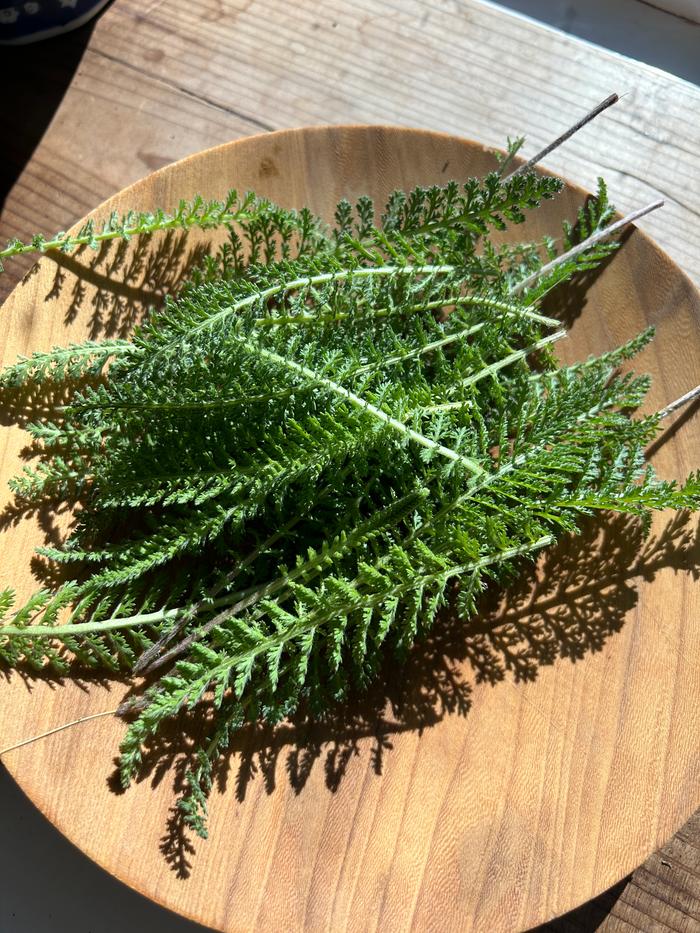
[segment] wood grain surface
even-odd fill
[[[115,794],[111,772],[122,726],[113,719],[97,720],[8,754],[3,762],[39,808],[88,855],[130,885],[185,915],[222,930],[521,930],[569,910],[625,877],[688,819],[700,801],[700,713],[697,534],[694,524],[662,516],[646,545],[635,523],[620,519],[593,525],[543,559],[537,583],[510,590],[503,600],[485,606],[472,626],[446,625],[369,704],[341,711],[332,728],[307,729],[292,721],[276,729],[242,730],[211,804],[211,841],[194,845],[170,818],[174,775],[181,774],[183,741],[177,729],[151,752],[139,783],[124,794]],[[445,135],[385,128],[326,128],[266,134],[214,149],[158,172],[102,205],[97,214],[133,207],[147,209],[199,193],[209,197],[233,185],[330,215],[338,198],[368,192],[381,201],[392,189],[480,174],[496,164],[491,151]],[[639,365],[656,376],[648,406],[656,409],[700,379],[700,294],[671,261],[638,230],[599,276],[553,306],[572,327],[561,354],[569,360],[609,348],[653,322],[659,336]],[[114,261],[114,252],[41,262],[3,306],[2,360],[60,343],[128,329],[143,302],[174,284],[193,247],[175,239]],[[124,689],[119,683],[54,684],[13,675],[2,687],[0,734],[3,745],[117,704]],[[3,532],[4,568],[22,594],[33,584],[30,563],[33,547],[56,533],[68,518],[50,513],[13,520]],[[653,455],[661,475],[679,478],[696,465],[700,422],[683,416]],[[582,202],[582,193],[570,187],[516,233],[528,237],[554,231]],[[0,450],[0,489],[18,468],[25,439],[18,427],[5,427]],[[9,416],[29,417],[48,400],[21,398]]]
[[[359,0],[349,5],[336,0],[218,0],[150,2],[115,0],[98,22],[50,43],[2,51],[0,77],[13,102],[3,113],[3,152],[0,161],[0,239],[65,228],[103,199],[152,170],[205,147],[259,131],[312,122],[386,122],[447,130],[501,146],[506,134],[527,133],[528,155],[559,133],[573,118],[614,89],[626,95],[621,103],[548,159],[547,166],[590,188],[599,173],[607,175],[615,202],[625,211],[663,193],[668,206],[640,222],[695,280],[700,282],[700,174],[698,170],[700,89],[676,78],[474,0]],[[588,930],[600,924],[605,931],[696,929],[700,915],[700,821],[696,820],[665,849],[649,860],[622,892],[618,888],[556,924],[556,930]],[[0,279],[0,299],[6,296],[30,263],[13,263]]]

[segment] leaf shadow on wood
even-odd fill
[[[288,780],[296,795],[302,792],[315,768],[322,768],[324,785],[334,793],[355,761],[381,776],[393,747],[393,739],[403,733],[423,733],[451,715],[467,716],[473,704],[474,682],[495,685],[509,677],[519,683],[536,680],[540,668],[567,659],[573,663],[604,648],[611,637],[621,630],[630,612],[638,605],[638,582],[652,582],[661,570],[692,574],[695,580],[700,579],[700,529],[687,513],[677,513],[654,535],[646,538],[640,520],[612,515],[586,523],[580,535],[566,539],[543,555],[537,572],[526,573],[503,592],[495,589],[484,594],[479,614],[467,624],[447,611],[436,622],[428,636],[415,646],[404,665],[389,664],[369,693],[346,702],[321,719],[302,713],[276,726],[250,724],[237,731],[226,756],[219,761],[215,770],[215,787],[223,794],[233,779],[237,801],[243,802],[253,782],[261,780],[266,794],[273,794],[280,780]],[[194,748],[211,723],[211,710],[203,704],[168,724],[162,733],[147,746],[139,779],[157,785],[174,769],[174,792],[182,791]],[[180,878],[188,878],[195,847],[175,806],[160,846],[165,859]]]
[[[51,305],[60,300],[64,324],[68,325],[79,319],[85,324],[83,339],[127,338],[135,327],[151,310],[161,308],[167,296],[175,297],[183,285],[215,250],[212,242],[196,232],[169,230],[139,236],[127,241],[123,239],[103,240],[95,250],[85,245],[68,254],[53,249],[42,256],[44,267],[51,262],[53,269],[52,283],[42,298],[47,312],[53,313]],[[39,265],[36,261],[24,276],[23,282],[27,282],[38,273]]]
[[[64,323],[68,324],[80,317],[90,329],[84,339],[127,338],[148,313],[162,306],[167,296],[175,297],[213,250],[212,242],[181,231],[169,230],[129,241],[119,240],[104,241],[96,252],[83,247],[70,254],[53,251],[46,254],[42,260],[54,264],[53,283],[43,299],[48,306],[70,289],[70,300],[66,306]],[[32,379],[17,386],[8,385],[0,387],[0,425],[8,427],[46,420],[61,420],[61,409],[69,402],[76,391],[96,383],[98,376],[87,376],[80,379],[55,381],[47,377],[41,380]],[[37,452],[29,445],[22,453],[22,459],[29,459]],[[36,263],[26,277],[36,274],[38,267]],[[6,366],[15,361],[7,360]]]
[[[44,300],[51,303],[68,293],[69,301],[64,301],[64,322],[68,324],[89,314],[89,328],[85,336],[90,340],[129,336],[134,327],[151,309],[161,307],[166,296],[174,296],[213,250],[211,243],[188,236],[187,232],[170,230],[149,236],[138,237],[128,242],[120,239],[103,241],[97,250],[81,247],[70,255],[55,251],[46,255],[55,266],[53,282]]]
[[[90,315],[87,339],[126,338],[137,324],[152,310],[161,307],[167,295],[174,296],[212,251],[212,243],[181,231],[172,230],[149,236],[141,236],[129,242],[122,240],[104,241],[96,252],[83,247],[69,255],[54,251],[43,257],[55,265],[53,284],[44,299],[48,304],[57,299],[70,288],[70,301],[65,310],[65,324],[80,316]],[[97,384],[101,377],[96,375],[68,381],[32,380],[17,386],[0,386],[0,426],[25,428],[31,423],[50,421],[61,422],[61,409],[70,402],[75,392]],[[65,534],[54,520],[69,508],[49,496],[45,500],[31,501],[20,499],[9,502],[0,513],[0,532],[32,518],[36,519],[45,537],[45,544],[60,545]],[[46,458],[40,444],[30,442],[19,452],[20,459],[34,467]],[[45,567],[37,565],[35,575],[45,584],[54,583]],[[36,264],[27,276],[35,274],[38,268]]]
[[[92,377],[68,382],[54,382],[48,379],[40,382],[33,380],[18,386],[0,385],[0,426],[7,427],[17,426],[24,428],[31,423],[48,420],[60,420],[62,407],[68,404],[76,391],[95,384],[97,380]],[[37,454],[33,444],[29,444],[22,451],[20,456],[24,460],[32,459]]]

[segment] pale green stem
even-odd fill
[[[336,281],[389,276],[401,273],[407,273],[413,275],[440,275],[449,274],[455,271],[454,265],[429,265],[417,266],[387,265],[372,267],[360,267],[302,277],[278,284],[250,295],[208,317],[188,333],[193,334],[205,329],[222,318],[258,303],[265,304],[269,299],[278,295]]]
[[[493,375],[505,367],[526,357],[530,354],[566,336],[566,331],[561,330],[542,338],[528,347],[514,352],[482,369],[478,372],[456,383],[450,391],[463,389],[483,379]],[[425,413],[441,412],[461,407],[466,403],[461,401],[428,406],[421,410]]]
[[[353,370],[349,373],[352,377],[391,365],[414,359],[455,342],[465,339],[482,330],[488,322],[479,323],[453,332],[438,340],[403,354],[398,354],[373,364],[369,364]],[[511,309],[505,313],[515,316],[526,317],[555,326],[559,326],[560,322],[535,313],[531,314],[526,310],[515,310]],[[477,299],[473,303],[479,306],[499,304],[502,308],[508,307],[499,302],[482,302]],[[434,302],[423,306],[421,310],[426,309],[433,305],[443,308],[447,302]]]
[[[541,278],[547,275],[559,266],[575,258],[601,242],[609,238],[629,224],[664,205],[664,201],[660,199],[651,203],[644,207],[634,211],[601,230],[597,231],[580,243],[576,245],[566,252],[558,256],[517,283],[510,291],[510,295],[518,295],[533,285]]]
[[[288,631],[281,632],[267,639],[259,646],[233,657],[228,657],[224,663],[207,674],[210,682],[216,679],[218,675],[241,663],[252,662],[261,654],[269,651],[312,629],[316,628],[325,621],[322,610],[315,610],[309,615],[290,627]],[[476,561],[454,567],[449,570],[424,575],[423,580],[427,582],[459,576],[536,551],[553,543],[555,539],[553,535],[546,535],[532,543],[503,550],[497,554],[482,558]],[[353,608],[360,609],[373,608],[391,598],[396,597],[400,598],[405,593],[416,587],[416,580],[394,586],[389,592],[385,591],[366,598]],[[360,580],[356,577],[350,585],[357,584]],[[328,617],[334,618],[336,614],[332,612]]]
[[[398,354],[392,357],[388,357],[376,363],[368,364],[352,370],[347,375],[354,377],[395,364],[402,363],[415,359],[455,342],[466,339],[484,328],[487,324],[483,322],[454,332],[442,338],[403,354]]]
[[[460,381],[453,389],[468,387],[483,379],[493,375],[508,366],[523,359],[548,345],[566,337],[567,333],[565,330],[560,330],[541,339],[527,347],[514,352],[484,368],[480,371]]]
[[[150,223],[143,223],[124,228],[108,229],[90,234],[71,236],[63,233],[38,246],[32,243],[11,245],[0,251],[0,260],[29,253],[45,253],[55,250],[73,249],[115,239],[129,239],[135,236],[145,235],[173,229],[187,229],[203,225],[196,218],[184,222],[173,215]],[[221,215],[217,223],[221,225],[249,220],[250,215],[240,211]]]
[[[137,626],[150,626],[176,619],[185,612],[189,611],[189,607],[179,607],[171,609],[166,609],[98,622],[77,623],[60,626],[44,626],[38,625],[24,626],[0,625],[0,636],[25,637],[53,637],[60,638],[74,635],[95,634]],[[202,608],[213,609],[228,606],[255,591],[262,590],[262,586],[223,596],[210,602]]]
[[[451,461],[460,463],[468,468],[473,474],[480,475],[485,471],[477,462],[454,451],[409,428],[405,424],[389,415],[369,402],[330,379],[322,376],[305,366],[262,347],[254,348],[260,355],[286,367],[323,386],[348,401],[356,407],[367,412],[377,419],[425,448],[433,450]]]
[[[267,584],[265,591],[256,594],[251,598],[241,601],[212,618],[148,666],[140,665],[139,670],[149,673],[185,653],[191,644],[201,639],[214,628],[263,599],[283,591],[281,599],[285,599],[291,591],[290,584],[300,577],[307,583],[320,573],[328,557],[336,553],[345,551],[354,546],[357,539],[363,537],[362,524],[347,537],[346,541],[341,541],[299,565],[291,571]]]
[[[487,308],[514,316],[524,316],[543,325],[558,327],[561,322],[523,307],[494,299],[471,295],[459,295],[417,304],[398,309],[382,308],[367,312],[366,316],[374,319],[392,316],[410,311],[415,313],[423,311],[436,310],[453,305],[474,305]],[[331,323],[356,317],[356,312],[332,312],[326,315],[318,315],[302,314],[282,316],[268,316],[257,319],[253,324],[257,327],[270,327],[297,324]]]
[[[212,601],[221,591],[231,584],[240,573],[256,561],[258,557],[285,535],[305,516],[302,512],[296,516],[258,545],[228,573],[222,576],[216,584],[208,591],[206,600],[200,600],[181,614],[174,626],[161,636],[161,638],[141,655],[134,666],[134,673],[138,673],[148,667],[164,648],[174,640],[192,618],[201,612],[212,607]],[[321,500],[327,493],[327,489],[319,497],[317,501]]]

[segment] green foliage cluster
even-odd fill
[[[657,479],[643,454],[658,428],[658,417],[633,417],[648,388],[647,377],[622,374],[619,368],[652,338],[649,331],[601,357],[560,369],[550,347],[565,331],[540,309],[543,295],[609,256],[616,244],[601,243],[519,288],[549,260],[607,224],[612,214],[604,185],[557,242],[499,246],[491,238],[559,191],[558,180],[528,172],[505,180],[495,172],[484,179],[393,193],[378,219],[371,199],[340,203],[330,228],[306,211],[287,211],[251,196],[181,205],[175,214],[132,215],[34,246],[71,249],[158,229],[228,223],[230,238],[163,309],[150,315],[128,341],[90,342],[21,359],[0,375],[2,387],[42,383],[70,394],[54,420],[27,425],[41,458],[13,481],[14,492],[26,504],[62,500],[76,506],[76,525],[63,545],[40,549],[47,562],[64,566],[66,580],[16,609],[10,589],[1,594],[0,660],[67,673],[72,663],[113,670],[159,672],[134,704],[120,754],[124,785],[139,772],[145,743],[183,709],[206,700],[215,712],[193,760],[180,806],[188,823],[203,836],[213,766],[236,728],[251,720],[276,721],[303,707],[316,715],[376,679],[387,656],[401,661],[450,599],[467,620],[489,581],[505,582],[561,535],[576,531],[583,517],[603,508],[647,516],[651,509],[698,507],[700,475],[679,485]],[[26,250],[15,242],[1,256]]]

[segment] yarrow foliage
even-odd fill
[[[251,195],[181,205],[175,213],[132,214],[68,235],[9,245],[0,258],[33,249],[75,249],[163,229],[229,225],[228,241],[160,311],[151,314],[127,340],[89,342],[23,358],[0,374],[1,386],[58,386],[67,401],[51,419],[27,426],[41,459],[12,481],[16,497],[29,505],[60,499],[76,507],[76,525],[63,545],[39,549],[46,560],[64,566],[67,581],[15,607],[11,589],[1,594],[0,658],[7,664],[68,671],[71,664],[159,674],[127,709],[130,720],[121,749],[121,772],[125,786],[139,771],[145,743],[182,709],[209,702],[215,713],[195,755],[180,806],[188,823],[203,836],[214,763],[245,721],[277,721],[301,707],[318,714],[378,677],[386,657],[400,659],[429,631],[441,607],[453,597],[466,620],[488,581],[505,581],[561,535],[576,531],[583,517],[604,508],[646,516],[651,509],[698,507],[700,476],[679,485],[657,479],[643,454],[658,428],[658,417],[633,417],[648,388],[648,379],[619,371],[653,336],[649,331],[601,357],[560,369],[550,348],[565,332],[539,305],[543,296],[612,253],[615,243],[601,243],[539,277],[535,273],[558,253],[555,240],[497,247],[490,234],[517,223],[561,188],[554,178],[527,172],[504,180],[496,171],[482,179],[393,193],[378,218],[371,199],[340,203],[330,229],[307,211],[286,211]],[[561,253],[606,225],[612,213],[603,184],[558,242]]]

